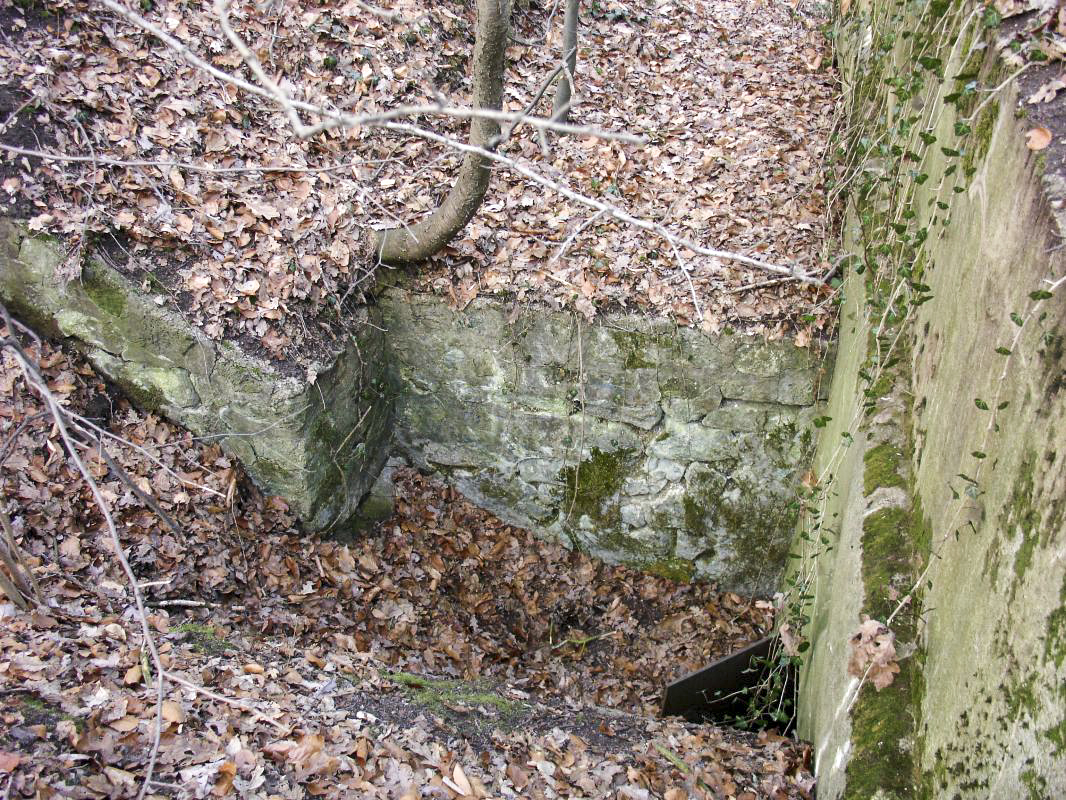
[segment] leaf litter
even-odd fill
[[[344,335],[351,303],[371,301],[373,283],[359,254],[360,231],[414,221],[437,206],[455,176],[459,154],[423,139],[373,128],[335,130],[299,141],[273,103],[204,75],[160,43],[86,0],[50,0],[43,15],[2,0],[12,34],[0,40],[0,66],[13,117],[0,142],[98,159],[72,163],[45,162],[8,151],[0,156],[0,204],[29,218],[31,227],[87,243],[111,242],[106,252],[117,267],[215,338],[237,339],[273,357],[306,360]],[[520,126],[499,152],[574,190],[614,204],[707,246],[828,275],[822,155],[835,113],[836,77],[815,2],[606,0],[583,8],[575,123],[643,135],[643,146],[586,137],[551,137],[546,154],[530,126]],[[776,338],[828,336],[833,317],[830,290],[683,251],[498,167],[484,205],[456,240],[413,277],[417,284],[463,307],[478,295],[575,310],[590,319],[603,309],[626,309],[717,332],[726,327]],[[376,113],[407,104],[467,104],[474,18],[473,5],[396,0],[397,21],[382,20],[355,1],[317,4],[234,2],[232,23],[265,64],[297,97],[357,113]],[[552,3],[529,1],[515,11],[515,36],[538,44],[511,43],[506,86],[507,109],[523,110],[558,62],[562,22]],[[144,16],[220,69],[251,77],[218,25],[211,2],[145,1]],[[413,121],[432,131],[465,140],[464,119],[424,116]],[[105,159],[160,164],[115,166]],[[548,112],[551,91],[534,111]],[[257,164],[275,171],[240,172]],[[224,171],[196,171],[189,163]]]
[[[282,499],[261,495],[219,446],[134,407],[107,387],[83,359],[44,342],[29,348],[59,401],[131,443],[111,450],[136,484],[179,524],[180,536],[168,527],[93,452],[82,453],[116,516],[125,553],[143,588],[164,668],[172,677],[163,706],[161,746],[150,798],[433,797],[808,798],[813,787],[808,746],[770,732],[756,734],[654,717],[663,682],[760,637],[773,623],[770,603],[604,564],[507,525],[429,477],[401,470],[396,514],[379,528],[345,543],[299,532]],[[156,714],[154,679],[133,602],[96,507],[43,410],[5,351],[0,378],[0,481],[19,545],[47,600],[30,613],[0,603],[0,776],[10,797],[134,797],[144,773]]]

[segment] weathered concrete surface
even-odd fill
[[[816,474],[826,488],[822,519],[833,549],[817,555],[817,540],[796,542],[807,555],[798,572],[809,577],[811,657],[801,677],[800,732],[816,745],[819,798],[1046,798],[1066,796],[1066,425],[1065,291],[1033,296],[1066,274],[1059,230],[1043,184],[1040,157],[1025,148],[1025,123],[1015,118],[1017,92],[1010,86],[984,106],[961,157],[932,146],[910,169],[933,177],[915,190],[911,206],[930,230],[919,279],[930,298],[914,308],[899,329],[901,363],[872,376],[873,351],[890,343],[871,338],[883,315],[868,305],[869,276],[851,275],[845,284],[847,303],[828,413],[833,418],[817,445]],[[846,673],[847,640],[864,612],[883,621],[907,594],[908,584],[920,588],[893,621],[901,654],[899,683],[878,694],[866,685],[855,699],[856,680]],[[949,25],[934,36],[946,81],[929,78],[928,90],[942,95],[959,87],[950,78],[982,65],[981,85],[998,85],[1002,71],[983,51],[965,49],[980,39],[976,34],[955,38]],[[882,41],[870,3],[858,3],[852,13],[860,15],[840,44],[862,62],[863,43]],[[939,145],[951,143],[954,115],[943,114],[930,130]],[[939,178],[956,163],[966,191],[951,195],[951,182]],[[861,243],[862,232],[854,217],[846,231],[847,245]],[[942,108],[936,96],[926,96],[921,107]],[[945,200],[950,214],[940,214],[932,201]],[[869,74],[860,69],[845,78],[861,81]],[[897,218],[901,208],[872,209]]]
[[[142,402],[202,435],[216,435],[266,491],[283,496],[310,530],[340,528],[350,534],[388,514],[392,498],[381,468],[394,448],[418,466],[443,472],[470,498],[506,519],[610,560],[637,565],[672,577],[713,579],[728,589],[767,594],[777,585],[796,518],[795,487],[812,449],[808,422],[815,411],[824,360],[817,351],[737,336],[712,337],[641,318],[610,315],[591,327],[569,314],[530,310],[513,316],[505,305],[481,300],[457,313],[440,297],[410,293],[399,287],[384,290],[369,325],[353,320],[353,339],[331,364],[318,365],[316,380],[292,375],[227,343],[215,343],[99,261],[86,264],[81,278],[61,288],[52,277],[63,256],[57,244],[4,222],[0,297],[41,328],[78,342],[96,366]]]
[[[397,438],[402,452],[413,464],[446,473],[465,494],[508,521],[573,544],[610,561],[630,563],[673,576],[712,579],[731,589],[767,593],[777,585],[796,518],[795,485],[809,454],[808,422],[815,408],[821,361],[817,353],[792,346],[735,336],[711,337],[664,323],[613,314],[590,326],[569,314],[540,311],[512,313],[504,304],[480,300],[458,313],[440,299],[393,288],[380,301],[399,389]]]
[[[111,268],[94,259],[85,265],[81,278],[62,288],[52,276],[66,254],[56,241],[30,235],[22,224],[0,220],[0,297],[11,309],[43,330],[72,339],[84,348],[92,363],[146,407],[161,412],[200,435],[218,435],[223,447],[242,461],[250,476],[269,493],[282,495],[310,530],[324,529],[349,517],[374,480],[388,456],[391,432],[391,396],[384,356],[384,339],[373,326],[354,325],[357,335],[331,363],[320,365],[316,381],[284,374],[268,361],[248,355],[232,344],[212,342],[172,311],[158,305]]]

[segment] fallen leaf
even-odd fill
[[[878,691],[890,685],[900,670],[896,660],[894,632],[882,623],[864,615],[858,631],[849,640],[850,652],[848,664],[848,671],[853,677],[868,678]]]
[[[173,724],[180,724],[185,722],[186,716],[183,708],[179,703],[169,700],[165,700],[162,705],[162,712],[164,720]]]
[[[457,763],[453,766],[452,776],[452,780],[462,795],[472,796],[473,792],[472,787],[461,765]]]
[[[1035,151],[1039,151],[1048,147],[1052,140],[1052,134],[1049,129],[1043,126],[1037,126],[1026,132],[1026,142],[1029,149]]]
[[[5,751],[0,751],[0,773],[12,773],[18,767],[21,762],[21,755]]]

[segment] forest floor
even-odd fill
[[[336,130],[306,139],[296,138],[278,105],[202,73],[171,49],[89,0],[0,1],[0,212],[27,217],[32,228],[63,236],[71,244],[70,277],[75,276],[83,250],[99,243],[117,266],[214,337],[254,342],[271,357],[299,360],[314,352],[316,340],[342,331],[349,303],[371,300],[374,282],[358,252],[361,231],[412,222],[438,205],[456,172],[460,154],[436,142],[376,127]],[[828,4],[755,0],[599,0],[582,5],[577,101],[570,120],[577,125],[643,137],[641,145],[587,136],[551,136],[545,149],[533,129],[519,125],[498,153],[567,189],[655,224],[694,243],[827,277],[833,265],[826,243],[825,151],[835,117],[836,77],[823,31]],[[726,260],[695,254],[496,164],[487,200],[464,232],[415,276],[418,287],[444,294],[459,308],[482,296],[576,310],[592,320],[600,310],[630,310],[717,332],[726,327],[776,338],[795,335],[798,344],[831,333],[833,313],[831,290]],[[257,4],[233,2],[233,26],[296,97],[365,115],[405,105],[468,105],[474,5],[396,0],[392,22],[366,12],[359,1],[307,5],[285,0]],[[515,41],[508,50],[506,108],[526,109],[560,59],[561,4],[531,0],[514,11]],[[147,19],[218,69],[252,78],[220,27],[211,2],[137,4]],[[463,141],[468,127],[462,118],[425,115],[412,120],[428,130]],[[3,146],[63,154],[83,161],[44,161]],[[552,90],[532,111],[549,112]]]
[[[130,587],[90,489],[67,456],[57,428],[5,349],[0,382],[0,482],[18,550],[39,583],[43,603],[27,612],[0,601],[0,789],[5,797],[134,797],[140,788],[155,738],[157,709],[163,724],[149,797],[612,798],[808,798],[812,788],[808,746],[770,732],[754,733],[655,717],[664,683],[760,637],[773,625],[771,603],[608,565],[506,525],[447,488],[414,472],[401,472],[396,514],[374,531],[345,544],[300,533],[281,499],[261,496],[219,447],[134,407],[110,391],[82,359],[44,342],[27,347],[52,392],[67,409],[95,421],[112,436],[108,447],[130,478],[175,523],[172,530],[91,446],[81,453],[114,515],[124,554],[144,592],[147,621],[167,677],[163,703],[156,704],[156,673]]]

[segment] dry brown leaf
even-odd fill
[[[124,683],[128,685],[133,685],[139,683],[142,679],[142,669],[139,663],[129,668],[124,675]]]
[[[185,722],[186,716],[184,709],[179,703],[169,700],[165,700],[162,705],[162,714],[165,721],[174,724],[180,724]]]
[[[1026,132],[1026,142],[1027,146],[1030,150],[1037,151],[1043,150],[1049,146],[1053,138],[1050,130],[1043,126],[1037,126]]]
[[[232,791],[233,785],[237,772],[237,765],[231,761],[227,761],[220,766],[212,792],[217,797],[223,797],[227,795]]]
[[[451,778],[461,795],[468,796],[473,796],[473,789],[461,765],[456,763],[453,768]]]
[[[0,773],[12,773],[18,767],[21,762],[22,758],[19,754],[5,751],[0,751]]]
[[[868,677],[878,691],[890,685],[900,670],[896,660],[894,632],[882,623],[863,615],[863,620],[858,630],[849,641],[850,648],[848,671],[852,676],[860,678]]]

